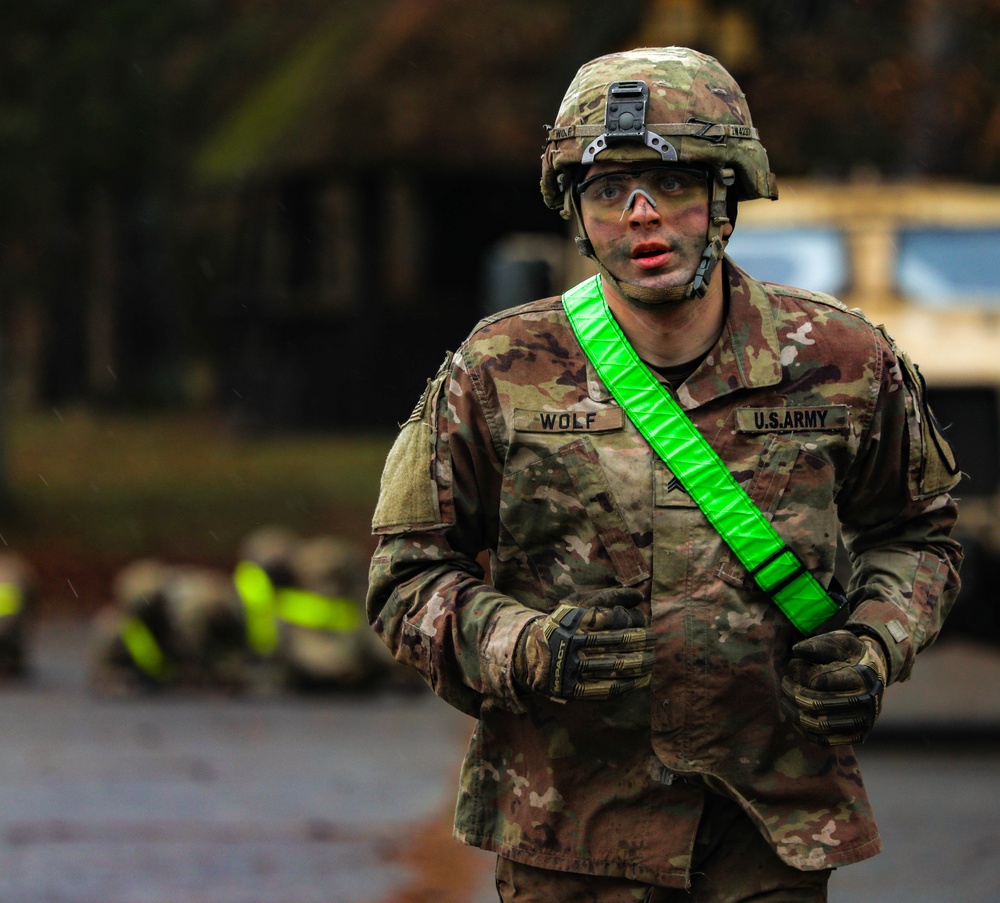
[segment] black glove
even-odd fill
[[[874,638],[856,635],[846,630],[839,630],[802,640],[792,647],[793,656],[781,685],[781,708],[806,738],[824,747],[861,742],[869,735],[880,712],[882,694],[887,682],[887,667],[881,646]]]
[[[515,684],[524,692],[541,692],[556,698],[606,699],[649,685],[654,659],[655,636],[647,626],[646,617],[637,607],[644,597],[638,590],[619,587],[571,594],[552,613],[529,622],[519,637],[514,659],[513,673]]]

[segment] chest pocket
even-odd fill
[[[506,572],[515,573],[519,563],[529,566],[539,586],[555,600],[572,590],[621,584],[631,587],[649,578],[649,569],[627,526],[590,438],[582,437],[559,448],[553,453],[521,469],[505,475],[501,500],[499,564]]]
[[[835,566],[838,531],[835,498],[835,479],[834,468],[831,462],[799,445],[798,441],[785,436],[770,434],[767,438],[755,466],[750,470],[735,474],[758,509],[764,514],[784,540],[795,550],[806,565],[824,585],[828,583]],[[754,584],[746,570],[729,548],[724,546],[716,575],[731,585],[749,588]]]

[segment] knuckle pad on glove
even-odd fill
[[[842,665],[838,668],[820,672],[814,675],[808,683],[809,688],[821,692],[866,692],[866,687],[863,678],[854,667],[847,665]]]
[[[607,654],[589,655],[580,659],[578,668],[579,674],[596,675],[606,674],[609,678],[616,677],[638,677],[651,670],[654,659],[653,653]]]
[[[654,660],[655,634],[646,627],[642,613],[621,608],[589,609],[571,605],[568,597],[545,621],[542,633],[548,649],[550,665],[546,690],[551,695],[562,698],[609,698],[648,684]],[[616,598],[620,598],[622,591],[616,591]]]

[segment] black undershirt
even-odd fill
[[[676,390],[698,367],[708,355],[712,348],[709,348],[700,356],[682,364],[673,366],[656,366],[644,361],[648,367],[665,381],[670,388]]]

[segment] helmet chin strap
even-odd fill
[[[675,305],[692,298],[702,298],[707,291],[712,273],[723,258],[727,241],[722,235],[722,228],[730,222],[727,212],[726,197],[736,178],[732,168],[724,168],[714,172],[712,180],[712,195],[709,205],[709,221],[706,246],[691,281],[685,285],[660,288],[648,287],[619,281],[597,257],[586,232],[575,191],[569,187],[566,194],[580,234],[575,240],[579,254],[593,260],[601,274],[627,302],[640,309],[653,310]],[[625,206],[627,211],[634,203],[637,192],[633,192]],[[642,195],[648,197],[643,190]]]

